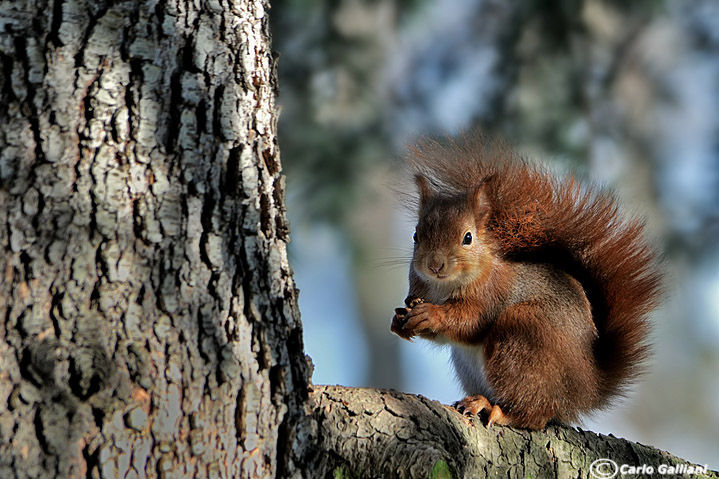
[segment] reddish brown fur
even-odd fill
[[[468,344],[483,343],[485,347],[487,379],[494,387],[497,401],[512,424],[532,428],[543,427],[548,419],[571,422],[581,414],[606,405],[640,373],[649,352],[647,314],[657,305],[660,295],[660,277],[656,251],[645,241],[642,221],[621,215],[612,195],[590,188],[583,188],[571,177],[560,180],[540,167],[528,164],[502,142],[479,135],[446,143],[426,142],[411,150],[408,163],[426,197],[419,212],[420,217],[442,202],[460,208],[481,188],[489,207],[482,220],[481,239],[487,246],[487,258],[492,265],[479,279],[464,285],[442,305],[422,304],[416,312],[412,310],[414,333],[430,337],[440,334],[457,343]],[[506,299],[518,282],[518,265],[546,264],[558,272],[579,282],[578,293],[589,300],[596,337],[585,345],[577,345],[577,353],[591,359],[574,358],[560,344],[564,341],[583,341],[589,330],[584,325],[578,326],[580,337],[565,337],[547,325],[565,322],[574,328],[575,318],[557,319],[547,303],[534,308],[529,300],[511,306]],[[568,354],[563,360],[571,374],[562,382],[562,372],[549,370],[555,363],[541,361],[542,355]],[[410,296],[425,297],[432,286],[421,282],[411,268],[410,279]],[[512,350],[512,339],[522,335],[534,335],[538,349],[528,358],[527,341]],[[550,290],[562,291],[547,274],[539,272]],[[454,208],[445,205],[448,214]],[[548,390],[562,392],[549,395]]]

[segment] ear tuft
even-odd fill
[[[415,177],[415,182],[418,188],[419,194],[419,203],[420,209],[424,207],[433,195],[432,191],[429,185],[429,181],[423,176],[418,174]]]
[[[473,188],[468,196],[469,208],[473,211],[478,226],[485,224],[491,210],[491,205],[487,189],[487,183],[486,181],[481,184]]]

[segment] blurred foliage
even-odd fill
[[[356,201],[358,179],[369,167],[392,158],[403,144],[419,134],[445,132],[454,126],[440,123],[432,107],[445,86],[472,65],[466,49],[491,49],[495,58],[487,77],[474,80],[494,85],[489,91],[465,92],[476,97],[457,105],[457,116],[467,117],[463,129],[478,124],[524,144],[538,144],[555,154],[580,163],[587,157],[587,119],[595,99],[590,96],[605,94],[610,85],[615,65],[601,65],[601,59],[591,55],[594,39],[587,25],[587,2],[567,0],[483,1],[444,2],[443,8],[460,8],[466,15],[461,24],[422,38],[420,46],[401,46],[402,37],[432,5],[426,1],[333,0],[282,0],[273,2],[272,23],[275,50],[280,51],[280,132],[283,162],[300,193],[308,219],[341,223]],[[613,9],[604,23],[621,21],[604,46],[606,51],[596,54],[611,59],[622,59],[621,50],[664,5],[658,1],[614,1],[606,3]],[[422,117],[407,132],[397,127],[407,113]],[[422,81],[432,71],[436,78]]]
[[[328,220],[333,223],[340,223],[355,202],[357,178],[363,169],[386,154],[386,134],[380,119],[380,103],[377,97],[376,66],[382,63],[381,50],[372,36],[372,26],[365,25],[360,30],[343,27],[342,16],[348,2],[311,0],[280,0],[272,3],[272,25],[274,48],[281,52],[279,67],[281,112],[280,131],[283,163],[299,191],[301,199],[306,205],[309,220]],[[365,2],[364,8],[376,8],[377,2]]]

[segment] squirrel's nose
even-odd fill
[[[443,270],[444,266],[444,262],[443,262],[437,266],[437,264],[428,265],[428,267],[434,274],[438,274]]]

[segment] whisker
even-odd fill
[[[413,250],[413,248],[409,248],[405,247],[401,248],[393,247],[385,247],[383,248],[379,248],[380,250],[385,251],[392,253],[393,252],[400,253],[404,256],[405,255],[410,255],[411,257]]]
[[[377,258],[371,261],[371,269],[382,268],[389,268],[404,267],[408,267],[412,259],[411,257],[390,257],[386,258]]]

